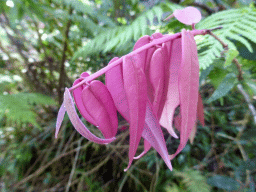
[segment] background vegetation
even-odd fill
[[[188,0],[180,1],[140,0],[0,0],[0,171],[0,190],[5,191],[145,191],[187,192],[228,191],[242,191],[251,192],[255,191],[256,175],[256,113],[254,108],[256,91],[256,3],[249,0],[212,0],[202,1]],[[213,32],[222,40],[222,44],[210,35],[196,37],[198,48],[201,71],[200,78],[200,91],[204,101],[206,126],[198,126],[198,131],[193,144],[189,144],[172,162],[175,171],[170,172],[156,152],[152,150],[144,157],[134,162],[127,173],[122,172],[128,161],[128,134],[127,123],[120,119],[120,130],[116,141],[106,146],[95,144],[83,139],[74,129],[67,117],[65,117],[58,139],[54,139],[55,124],[58,108],[63,98],[63,88],[71,86],[73,81],[84,71],[94,72],[103,67],[115,56],[120,56],[129,53],[137,39],[146,34],[150,35],[155,32],[168,33],[175,33],[189,27],[181,24],[174,19],[169,22],[162,22],[162,19],[175,10],[190,5],[200,8],[204,18],[196,27],[202,29],[222,26],[223,28]],[[169,152],[173,154],[179,143],[172,139],[165,133]]]

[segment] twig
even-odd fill
[[[158,152],[154,151],[156,162],[156,171],[153,178],[152,179],[150,187],[150,191],[149,189],[150,192],[155,192],[155,189],[157,184],[160,171],[160,163],[157,157],[157,153]]]
[[[58,93],[58,97],[59,105],[61,105],[63,98],[62,94],[63,94],[64,89],[65,77],[66,75],[65,70],[65,66],[66,54],[68,43],[68,38],[71,25],[71,19],[69,19],[67,24],[64,39],[64,41],[62,54],[62,58],[60,66],[59,75],[59,82]],[[71,7],[69,11],[69,16],[71,16],[73,11],[73,10]]]
[[[232,61],[233,62],[234,62],[238,70],[238,80],[241,81],[243,80],[243,75],[242,75],[243,73],[241,67],[241,65],[235,57]],[[207,33],[213,37],[218,41],[219,41],[224,49],[224,50],[228,50],[229,48],[228,49],[228,44],[227,44],[220,39],[219,37],[214,34],[209,30],[207,30]]]
[[[59,156],[53,159],[48,163],[45,165],[41,167],[35,172],[27,177],[20,181],[12,187],[16,188],[32,179],[33,178],[38,176],[42,173],[43,173],[45,169],[46,169],[54,163],[60,159],[77,151],[78,148],[74,149],[66,153],[62,154]],[[90,140],[87,144],[82,147],[82,148],[86,148],[91,144]]]
[[[78,159],[79,154],[81,147],[81,143],[82,139],[80,140],[79,140],[78,144],[77,151],[74,162],[72,168],[68,182],[65,192],[68,192],[70,188],[72,179],[75,171],[76,166]]]
[[[127,173],[121,183],[119,187],[118,192],[121,192],[125,183],[129,176],[130,176],[134,179],[136,179],[135,182],[136,180],[137,182],[137,178],[132,177],[131,171],[132,173],[132,171],[140,161],[140,160],[136,161],[130,168],[130,169],[127,170]],[[140,183],[142,187],[143,187],[146,192],[147,190],[143,184],[141,183]]]
[[[243,75],[241,74],[243,74],[241,65],[235,57],[232,61],[234,62],[237,68],[238,72],[238,80],[241,81],[243,80]]]
[[[254,121],[255,125],[256,123],[256,111],[254,106],[253,105],[249,95],[247,94],[243,88],[244,87],[240,84],[238,84],[237,87],[238,89],[245,99],[245,100],[248,105],[250,111],[251,111]]]
[[[228,45],[224,42],[217,36],[210,31],[212,30],[207,30],[207,33],[213,37],[220,42],[224,49],[228,49]]]

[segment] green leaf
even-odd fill
[[[0,95],[0,113],[5,114],[7,121],[7,123],[10,122],[14,123],[15,122],[19,124],[28,123],[30,123],[35,126],[39,126],[38,125],[36,121],[37,113],[36,115],[34,108],[35,108],[34,104],[39,105],[39,104],[46,105],[52,105],[56,104],[53,99],[47,96],[41,94],[35,93],[16,93],[18,94],[6,95]]]
[[[227,43],[230,49],[238,50],[241,55],[241,52],[237,45],[242,45],[244,50],[242,51],[249,53],[250,57],[254,58],[255,54],[255,50],[252,43],[255,43],[255,39],[256,29],[255,25],[256,19],[256,9],[248,7],[242,7],[244,8],[232,9],[218,12],[206,18],[197,24],[197,29],[208,29],[221,26],[224,28],[214,31],[214,34],[218,36],[223,42]],[[220,54],[223,50],[222,45],[215,39],[212,36],[206,35],[201,37],[200,42],[198,42],[198,50],[204,50],[200,52],[199,57],[200,67],[205,68],[214,62],[215,58],[220,56]],[[246,53],[244,54],[246,57]]]
[[[211,190],[211,188],[207,183],[206,177],[202,175],[199,171],[190,169],[186,169],[182,171],[174,170],[173,171],[174,175],[178,177],[181,177],[181,183],[185,185],[187,189],[187,191],[194,192],[210,192]],[[184,191],[183,189],[182,191]]]
[[[250,159],[244,162],[238,167],[237,172],[241,173],[245,173],[246,170],[249,170],[253,172],[254,171],[256,171],[256,158],[252,159]]]
[[[229,49],[228,53],[227,54],[226,60],[224,66],[228,66],[232,63],[233,59],[240,53],[235,49]]]
[[[241,184],[232,178],[225,176],[215,175],[217,176],[215,176],[208,178],[207,183],[218,188],[231,191],[232,190],[238,190],[240,186],[240,185]]]
[[[255,95],[256,95],[256,82],[249,80],[247,81],[246,82],[247,86],[248,85]]]
[[[215,91],[212,95],[208,100],[207,103],[209,103],[218,99],[228,94],[229,91],[234,87],[237,82],[237,78],[236,78],[235,74],[231,73],[229,74],[226,75],[226,76]]]

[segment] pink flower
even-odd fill
[[[76,80],[71,88],[65,90],[64,101],[59,111],[56,126],[56,138],[66,110],[69,117],[76,130],[83,136],[89,140],[101,144],[107,144],[115,140],[118,126],[117,115],[117,110],[129,123],[130,142],[129,145],[129,161],[128,166],[125,171],[131,166],[133,159],[137,159],[143,156],[152,147],[158,152],[163,159],[170,170],[172,170],[172,166],[170,160],[180,153],[185,146],[189,138],[193,141],[196,130],[196,123],[197,117],[204,126],[203,106],[201,97],[199,94],[199,66],[196,43],[195,44],[194,35],[205,34],[206,30],[198,30],[188,31],[183,28],[182,32],[172,35],[163,35],[160,33],[156,33],[151,36],[143,36],[136,43],[132,52],[120,58],[114,58],[109,62],[108,66],[95,73],[90,76],[86,73],[83,73],[80,78]],[[201,20],[201,16],[196,9],[191,7],[174,12],[174,16],[183,23],[193,25]],[[175,154],[169,155],[167,149],[161,126],[167,129],[171,136],[181,141]],[[105,138],[100,138],[91,133],[81,121],[77,115],[70,91],[72,92],[76,105],[83,118],[98,128],[102,133]],[[136,152],[141,138],[144,138],[144,150],[139,156],[135,157]],[[105,73],[106,77],[105,85],[95,79]],[[180,114],[174,118],[175,109],[180,105]],[[179,131],[179,137],[173,126],[173,120],[176,129]],[[195,13],[195,17],[190,16]],[[188,16],[184,18],[184,14]]]

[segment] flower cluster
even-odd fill
[[[64,95],[64,101],[58,113],[56,128],[56,138],[66,111],[75,129],[83,136],[89,140],[101,144],[107,144],[115,140],[118,127],[117,110],[129,123],[129,131],[130,135],[129,146],[129,161],[128,166],[125,171],[131,166],[133,160],[142,157],[152,147],[158,152],[163,159],[170,170],[172,170],[171,160],[184,148],[189,138],[193,140],[196,130],[196,123],[197,117],[203,125],[204,123],[203,105],[199,92],[199,65],[196,44],[194,38],[195,35],[204,35],[207,31],[194,29],[196,23],[200,21],[201,15],[199,11],[191,6],[182,10],[175,11],[173,15],[180,21],[186,24],[192,25],[193,31],[188,31],[183,28],[182,32],[172,35],[163,35],[160,33],[155,33],[150,36],[143,36],[136,43],[132,52],[120,58],[113,58],[106,67],[91,75],[85,72],[81,74],[80,78],[76,80],[71,88],[66,88]],[[169,155],[167,149],[161,126],[167,129],[171,136],[181,141],[175,154]],[[83,117],[86,120],[97,127],[102,133],[105,138],[99,138],[89,131],[80,119],[75,109],[75,105]],[[135,155],[142,136],[144,139],[144,151],[139,156],[135,157]],[[105,84],[95,79],[105,73]],[[174,117],[175,108],[180,107],[179,115]],[[179,131],[179,138],[174,130],[173,125],[173,121],[176,129]],[[74,106],[71,91],[75,102]]]

